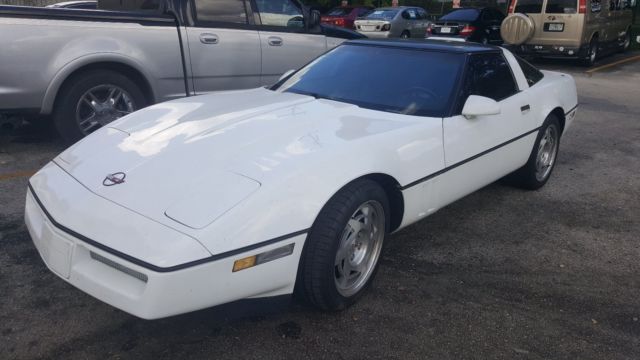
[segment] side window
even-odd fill
[[[529,86],[532,86],[538,82],[544,77],[543,73],[536,68],[532,65],[523,59],[515,55],[514,55],[526,79]]]
[[[518,89],[509,66],[502,54],[498,53],[491,53],[489,54],[479,54],[471,56],[468,62],[467,75],[463,89],[465,99],[470,95],[475,95],[484,96],[499,101],[509,97],[517,93]]]
[[[418,9],[419,18],[423,20],[429,19],[428,18],[427,12],[423,9]]]
[[[244,0],[195,0],[196,20],[198,21],[213,22],[220,22],[240,24],[247,24],[247,17]]]
[[[262,25],[296,28],[304,28],[304,18],[301,10],[295,3],[290,0],[256,0],[257,9],[259,14]]]
[[[591,0],[591,12],[594,13],[601,12],[602,9],[601,0]]]

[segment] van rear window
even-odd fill
[[[515,11],[517,13],[542,13],[542,8],[543,0],[517,0]]]
[[[545,13],[562,14],[575,14],[577,11],[577,0],[548,0],[546,6]]]

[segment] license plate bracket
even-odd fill
[[[551,32],[563,32],[564,30],[564,23],[545,23],[544,26],[544,31]]]

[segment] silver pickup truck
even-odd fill
[[[213,91],[250,88],[273,83],[287,70],[298,68],[346,39],[362,37],[354,32],[320,25],[318,13],[293,0],[147,0],[133,1],[128,4],[142,3],[141,11],[89,10],[69,10],[0,6],[0,113],[51,115],[58,131],[69,142],[75,141],[119,117],[156,102]]]

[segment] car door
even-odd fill
[[[193,0],[192,6],[194,21],[194,26],[187,28],[188,48],[190,55],[193,80],[195,92],[199,94],[219,90],[242,89],[260,86],[261,73],[260,64],[261,51],[259,33],[251,25],[244,0]]]
[[[282,74],[289,70],[299,68],[323,53],[327,50],[327,40],[323,34],[308,32],[305,28],[305,22],[301,6],[297,2],[290,0],[252,0],[252,5],[255,20],[258,25],[262,56],[261,73],[261,85],[267,85],[275,83]]]
[[[445,165],[450,169],[443,180],[445,185],[440,192],[442,204],[446,204],[474,191],[498,179],[523,165],[529,156],[536,135],[534,122],[531,116],[531,105],[527,90],[521,92],[507,61],[501,52],[470,55],[468,60],[457,107],[454,116],[443,119],[443,126],[445,157]],[[497,101],[501,109],[500,114],[479,116],[467,118],[461,114],[464,103],[471,94],[487,97]]]

